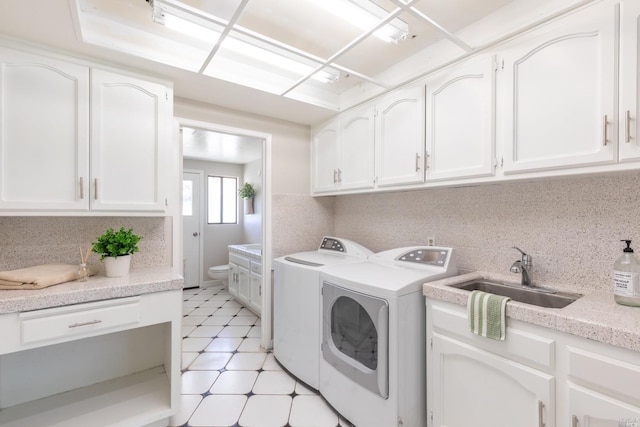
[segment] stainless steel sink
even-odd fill
[[[548,308],[562,308],[574,302],[582,296],[581,294],[554,291],[547,288],[530,288],[517,284],[509,284],[493,282],[485,280],[475,280],[458,284],[449,285],[452,287],[470,291],[477,290],[508,297],[515,301]]]

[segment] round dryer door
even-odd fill
[[[362,386],[384,398],[388,398],[388,304],[386,300],[356,292],[324,281],[322,290],[323,306],[322,316],[323,320],[322,356],[333,367]]]

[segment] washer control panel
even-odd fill
[[[444,267],[446,262],[449,251],[448,249],[436,248],[430,248],[427,247],[423,248],[416,248],[402,254],[395,259],[398,261],[402,261]]]
[[[322,249],[334,251],[344,253],[345,251],[344,245],[339,240],[332,238],[328,237],[324,237],[322,242],[320,246],[320,249]]]

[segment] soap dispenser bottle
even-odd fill
[[[633,306],[640,306],[640,285],[639,281],[640,267],[640,263],[633,254],[633,250],[630,246],[632,240],[620,240],[626,243],[627,247],[623,251],[623,255],[618,258],[614,264],[614,295],[615,301],[619,304]]]

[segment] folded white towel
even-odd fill
[[[506,305],[510,298],[479,291],[472,291],[467,304],[468,314],[470,325],[470,331],[475,334],[488,338],[496,340],[504,340],[506,336],[506,320],[505,315],[506,309]]]
[[[46,264],[14,270],[4,271],[0,272],[0,289],[39,289],[58,284],[78,279],[77,274],[78,266],[67,264]],[[88,274],[92,275],[96,273],[97,269],[93,268],[88,268]]]

